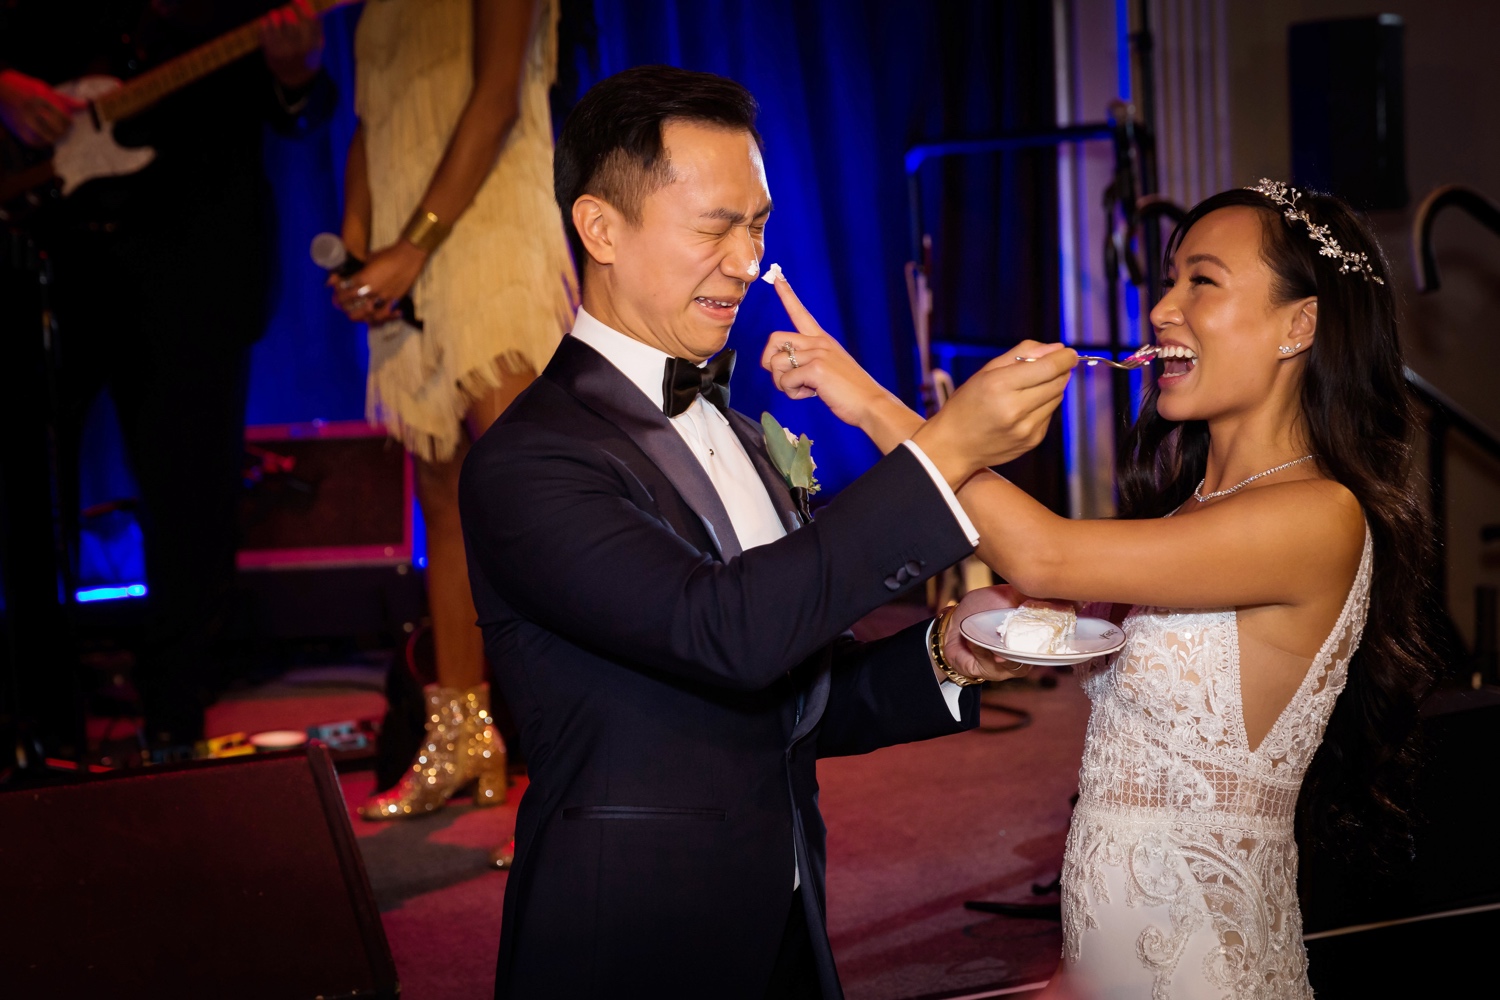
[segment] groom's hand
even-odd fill
[[[989,651],[971,644],[962,635],[957,625],[966,617],[985,611],[1018,607],[1027,597],[1007,584],[972,590],[960,601],[947,634],[943,652],[948,665],[957,673],[986,680],[1001,681],[1022,677],[1029,673],[1032,666],[1004,659]]]
[[[955,490],[975,472],[987,467],[1004,464],[1036,447],[1045,435],[1052,414],[1057,408],[1078,357],[1075,351],[1057,344],[1043,344],[1025,340],[972,376],[925,425],[913,435],[913,440],[933,462]]]

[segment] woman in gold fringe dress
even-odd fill
[[[439,683],[425,689],[428,710],[424,746],[398,785],[363,804],[360,815],[372,820],[424,815],[442,807],[450,796],[476,781],[475,804],[495,804],[505,799],[505,752],[489,713],[482,641],[469,588],[458,514],[458,474],[467,449],[544,366],[572,321],[577,286],[552,188],[552,137],[547,93],[556,71],[558,0],[369,0],[356,32],[356,107],[360,121],[348,154],[343,239],[350,252],[368,262],[359,273],[334,283],[336,303],[352,320],[371,324],[366,417],[400,440],[416,461],[417,491],[428,529],[428,587]],[[422,329],[404,323],[394,305],[409,293]]]

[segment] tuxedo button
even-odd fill
[[[911,580],[911,575],[904,566],[899,568],[898,568],[894,575],[896,580],[903,585]]]
[[[887,589],[894,592],[900,589],[902,585],[902,581],[898,580],[895,576],[890,576],[885,579],[884,583]]]
[[[920,574],[925,564],[921,561],[917,560],[910,560],[905,565],[905,569],[910,577],[915,577]]]

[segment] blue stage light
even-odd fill
[[[147,587],[143,584],[131,584],[127,585],[87,588],[76,592],[75,599],[80,603],[143,597],[147,595]]]

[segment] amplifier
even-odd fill
[[[241,544],[237,562],[241,570],[409,564],[413,542],[413,468],[403,448],[381,430],[359,421],[319,422],[254,426],[246,428],[246,492],[241,511]]]
[[[420,623],[425,612],[423,581],[413,565],[414,470],[406,451],[382,431],[361,421],[317,422],[246,428],[246,489],[241,511],[241,544],[238,554],[241,630],[259,639],[298,639],[376,635],[402,642]]]

